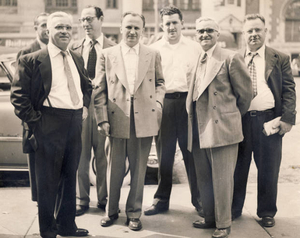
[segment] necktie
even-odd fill
[[[87,67],[88,74],[90,79],[93,80],[95,77],[95,70],[97,58],[97,52],[96,54],[95,44],[97,44],[97,41],[93,41],[93,43],[91,40],[91,48],[90,48],[88,60]]]
[[[253,99],[257,94],[257,77],[255,64],[253,59],[254,59],[255,56],[259,54],[257,53],[251,53],[250,51],[249,56],[250,54],[251,58],[248,64],[248,68],[251,80],[252,80],[252,85],[253,95]]]
[[[72,101],[74,105],[77,105],[79,102],[80,101],[79,98],[75,85],[72,75],[72,73],[66,56],[66,52],[61,51],[61,53],[63,57],[64,68],[67,79],[69,92],[70,92],[70,96]]]
[[[198,100],[199,96],[200,96],[199,94],[200,90],[201,82],[203,79],[205,75],[206,71],[207,57],[207,53],[205,53],[201,58],[199,61],[199,62],[196,73],[196,79],[194,88],[193,99],[194,101]]]

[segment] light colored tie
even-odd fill
[[[197,101],[200,95],[199,94],[201,85],[201,81],[203,81],[204,77],[205,77],[207,61],[207,53],[205,53],[201,58],[199,61],[199,62],[196,73],[196,79],[194,87],[193,100],[196,101]]]
[[[90,42],[91,46],[90,48],[88,60],[87,67],[88,74],[90,79],[93,80],[95,77],[95,71],[97,58],[97,54],[96,51],[95,46],[98,42],[99,41],[94,41],[92,42],[92,41]]]
[[[251,53],[250,51],[249,56],[250,54],[251,58],[248,64],[248,68],[251,80],[252,80],[252,84],[253,98],[257,95],[257,76],[256,69],[254,61],[254,57],[258,55],[257,51],[256,53]]]
[[[61,53],[63,57],[64,68],[67,79],[69,92],[70,92],[70,96],[74,106],[78,104],[80,100],[75,86],[74,79],[73,79],[71,70],[66,56],[67,52],[61,51]]]
[[[127,70],[126,68],[127,74],[127,78],[130,91],[130,92],[133,96],[134,92],[134,86],[137,75],[137,54],[135,49],[131,47],[127,54],[127,61],[128,59],[127,66]]]

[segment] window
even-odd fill
[[[117,8],[117,0],[107,0],[107,3],[106,8],[115,9]]]
[[[292,1],[286,9],[285,14],[285,41],[288,42],[299,42],[300,40],[300,1]]]
[[[75,14],[77,13],[77,0],[46,0],[46,7],[45,11],[51,13],[57,11],[64,11],[68,13]]]
[[[199,10],[200,8],[200,0],[173,0],[173,4],[177,6],[179,9],[184,10]]]
[[[241,0],[237,0],[237,6],[240,7],[241,5]]]
[[[228,0],[228,4],[232,4],[230,5],[234,4],[234,0]]]
[[[9,6],[16,7],[17,5],[17,0],[0,0],[0,6]]]

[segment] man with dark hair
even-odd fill
[[[47,19],[50,14],[43,12],[36,16],[34,20],[34,28],[36,32],[36,37],[35,41],[28,46],[19,51],[17,55],[17,61],[20,56],[34,52],[39,50],[45,48],[48,43],[49,39],[47,29]],[[36,175],[35,174],[35,154],[33,149],[28,140],[32,133],[28,126],[26,122],[22,122],[23,128],[23,139],[22,143],[23,145],[23,153],[27,153],[28,166],[29,172],[29,176],[31,191],[31,197],[32,201],[37,201]]]
[[[145,25],[145,20],[143,16],[132,12],[126,12],[123,16],[120,31],[122,35],[122,41],[116,46],[103,50],[99,59],[100,84],[95,93],[95,107],[96,117],[100,132],[109,137],[110,147],[110,152],[108,156],[108,174],[107,178],[108,188],[108,193],[107,216],[101,220],[101,226],[106,227],[112,225],[118,217],[120,193],[125,171],[125,162],[127,156],[128,158],[131,178],[130,185],[130,189],[126,204],[127,225],[130,229],[136,231],[140,230],[142,226],[140,219],[142,209],[143,191],[148,158],[152,142],[153,136],[157,136],[160,125],[163,101],[165,91],[164,82],[161,65],[160,53],[152,49],[139,43],[140,38]]]
[[[94,110],[94,93],[100,81],[97,60],[102,50],[102,49],[110,47],[116,44],[106,38],[102,32],[103,14],[101,8],[94,6],[87,6],[82,11],[80,21],[86,34],[85,38],[74,43],[70,48],[82,55],[88,73],[93,86],[93,91],[87,119],[83,122],[82,135],[82,150],[78,169],[77,182],[78,180],[77,193],[77,201],[76,214],[77,216],[82,215],[89,209],[90,197],[90,183],[89,176],[91,155],[91,151],[93,148],[95,159],[96,173],[97,205],[98,208],[105,210],[107,199],[106,175],[107,161],[105,154],[104,147],[106,137],[100,134],[97,129],[97,125]]]
[[[192,73],[196,65],[198,56],[201,51],[199,44],[185,37],[180,33],[183,26],[182,13],[176,6],[168,6],[160,10],[160,14],[162,22],[160,26],[164,33],[163,38],[150,46],[161,52],[163,72],[165,80],[166,92],[164,100],[164,104],[161,129],[156,140],[156,144],[159,163],[159,178],[158,187],[154,197],[153,205],[146,209],[144,215],[154,215],[168,210],[172,184],[173,167],[177,141],[181,150],[187,173],[191,192],[192,203],[201,216],[202,210],[195,172],[194,164],[191,153],[187,149],[187,116],[185,103],[189,84],[192,79]]]
[[[76,176],[81,150],[81,138],[82,120],[86,120],[92,89],[84,67],[82,57],[68,49],[68,45],[72,37],[72,16],[64,12],[55,12],[48,16],[47,27],[49,34],[49,43],[45,49],[20,57],[11,90],[11,101],[15,109],[16,115],[22,120],[27,123],[32,133],[29,139],[35,152],[35,158],[37,186],[38,211],[40,234],[44,238],[55,238],[58,234],[62,236],[86,236],[89,231],[77,228],[75,221],[76,207]]]
[[[252,152],[258,172],[258,196],[257,213],[258,217],[262,218],[262,225],[266,227],[271,227],[275,225],[274,217],[277,211],[276,201],[277,199],[277,188],[278,178],[282,154],[282,138],[284,134],[290,131],[295,122],[296,113],[295,108],[296,101],[295,84],[292,73],[289,56],[265,45],[265,39],[267,31],[264,17],[258,14],[252,14],[245,17],[243,32],[247,45],[246,49],[242,49],[241,53],[244,57],[252,79],[252,84],[254,96],[248,111],[244,116],[242,120],[244,139],[240,144],[234,179],[234,193],[232,211],[233,219],[241,216],[246,194],[246,188],[250,164],[252,159]],[[271,130],[264,129],[264,125],[267,121],[271,126]]]

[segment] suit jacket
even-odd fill
[[[100,75],[100,86],[95,93],[95,110],[97,123],[108,122],[110,125],[110,133],[112,137],[119,138],[130,138],[130,132],[131,97],[127,80],[126,73],[121,50],[121,44],[103,50],[100,59],[99,75]],[[157,102],[163,105],[165,90],[164,81],[162,72],[161,59],[159,52],[141,44],[140,45],[138,68],[138,76],[135,82],[135,91],[133,103],[136,134],[137,137],[148,137],[157,135],[160,125],[159,116],[161,120],[161,108],[157,108]]]
[[[35,41],[28,46],[20,50],[17,55],[17,59],[19,59],[20,56],[31,53],[37,51],[41,49],[40,45],[37,40],[36,38]]]
[[[15,114],[23,121],[27,123],[30,129],[34,129],[35,123],[41,118],[41,114],[40,110],[43,104],[50,92],[52,80],[51,62],[47,48],[25,55],[18,60],[18,67],[12,83],[11,92],[11,102],[15,108]],[[83,93],[83,98],[84,106],[88,107],[89,106],[92,88],[84,67],[82,57],[70,50],[70,53],[74,61],[79,73],[81,82],[81,89]]]
[[[296,101],[295,84],[290,63],[290,59],[289,56],[272,48],[265,46],[265,76],[267,83],[273,94],[275,101],[275,107],[274,109],[275,113],[275,117],[281,116],[281,120],[290,124],[295,125],[296,115]],[[240,52],[244,57],[246,53],[246,49],[241,49]]]
[[[213,52],[206,69],[206,73],[204,78],[201,82],[200,96],[197,102],[197,107],[193,107],[193,94],[196,76],[196,69],[194,74],[193,81],[190,86],[187,98],[188,124],[188,149],[192,151],[194,110],[197,110],[197,119],[200,148],[211,148],[229,145],[237,143],[243,140],[241,116],[247,112],[252,98],[252,83],[242,56],[239,53],[222,48],[217,45]]]

